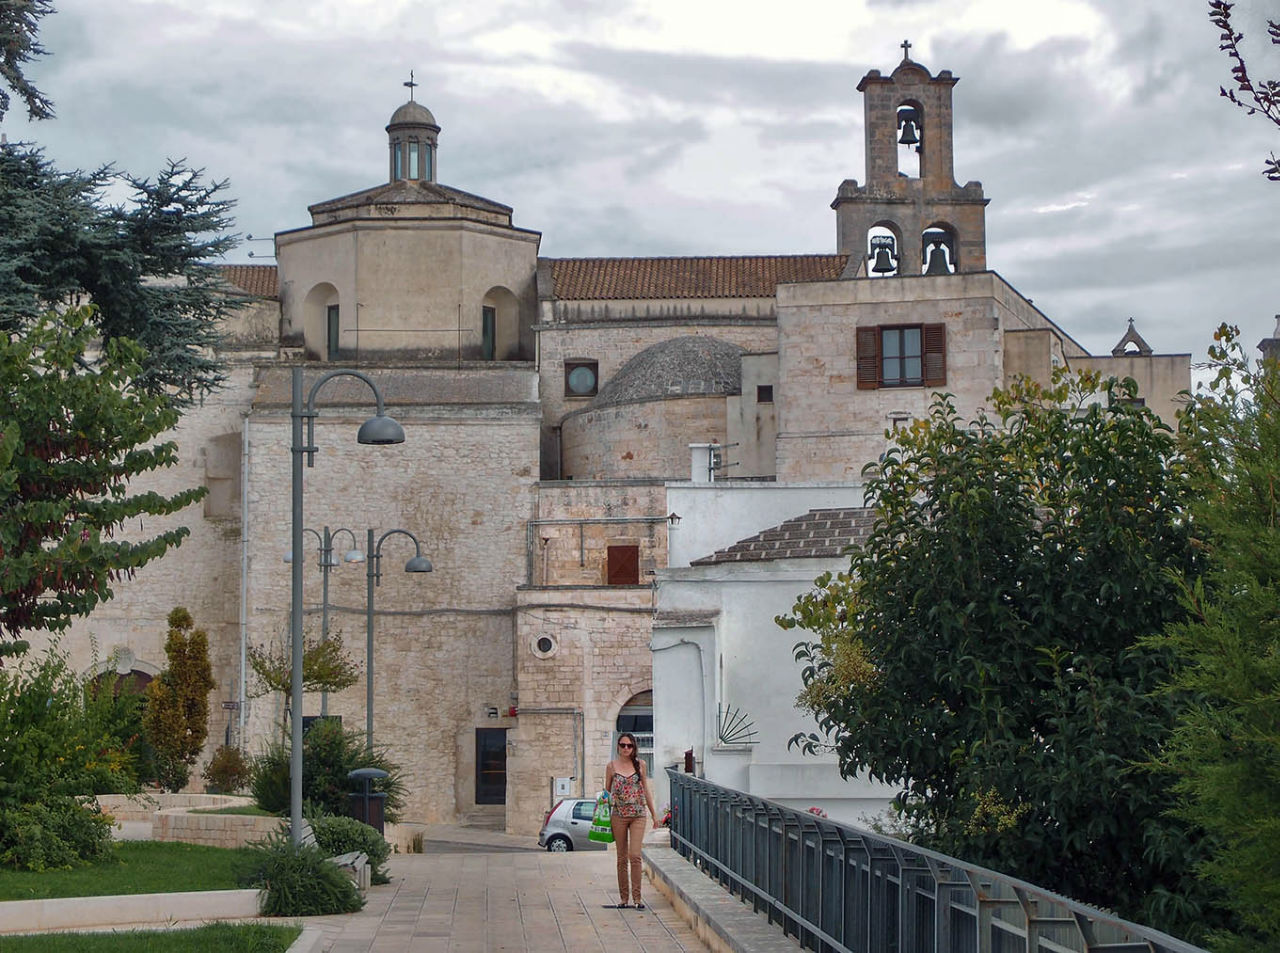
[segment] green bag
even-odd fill
[[[592,822],[588,836],[589,840],[607,844],[615,842],[611,827],[611,811],[608,794],[602,792],[601,796],[597,799]]]

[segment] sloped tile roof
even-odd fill
[[[836,509],[815,509],[755,535],[739,541],[711,555],[692,561],[694,566],[736,562],[762,561],[795,558],[821,558],[842,556],[852,546],[860,544],[869,534],[874,522],[874,510],[867,508],[840,508]]]
[[[564,300],[714,298],[773,297],[778,283],[831,280],[838,279],[848,258],[842,255],[796,255],[669,258],[607,258],[551,259],[555,297]]]
[[[254,296],[274,299],[278,294],[277,265],[254,265],[227,265],[221,266],[222,277],[237,289]]]

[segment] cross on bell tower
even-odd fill
[[[946,69],[935,76],[908,57],[912,44],[906,39],[901,45],[905,57],[888,77],[871,69],[856,86],[864,96],[866,185],[851,179],[842,183],[832,204],[837,216],[837,251],[851,256],[844,277],[868,274],[871,229],[892,232],[896,244],[897,276],[985,271],[985,198],[980,181],[957,184],[953,172],[952,89],[958,80]],[[899,170],[900,145],[918,153],[918,176]]]

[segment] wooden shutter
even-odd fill
[[[946,325],[942,323],[923,325],[923,384],[928,387],[941,387],[946,385]]]
[[[639,545],[609,545],[607,549],[607,585],[639,585]]]
[[[871,327],[858,327],[856,333],[856,349],[857,389],[878,389],[880,377],[880,327]]]

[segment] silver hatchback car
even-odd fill
[[[538,840],[539,846],[553,852],[564,852],[574,850],[599,850],[608,849],[606,844],[588,839],[595,808],[595,799],[569,798],[560,801],[546,814]]]

